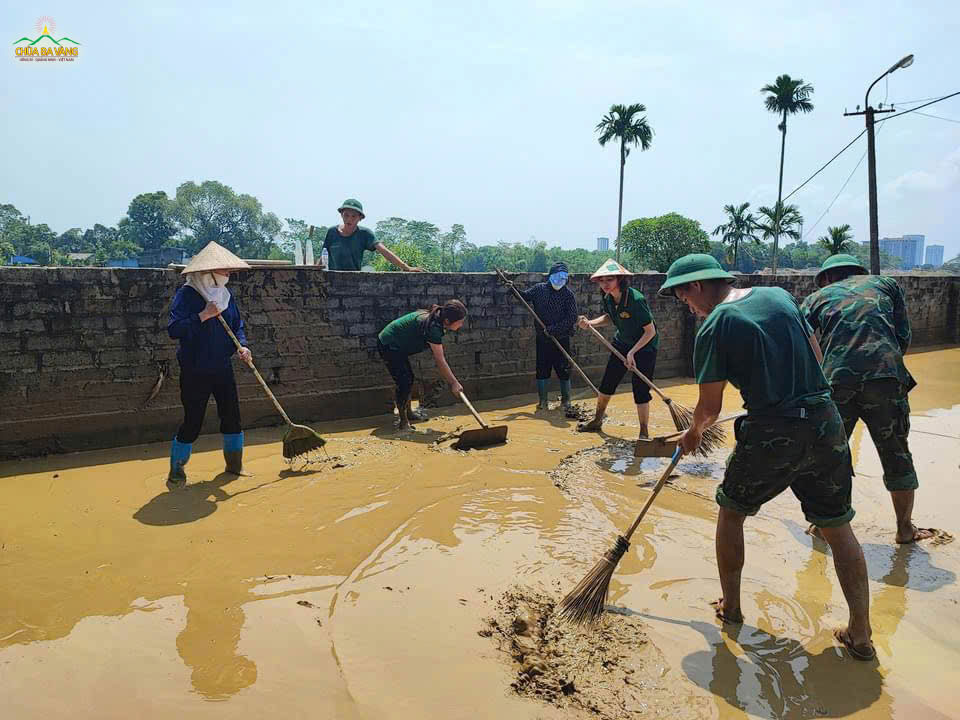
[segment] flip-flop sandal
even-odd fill
[[[929,537],[921,538],[920,541],[925,540],[937,540],[944,532],[934,528],[921,528],[917,527],[916,532],[927,532],[931,533]],[[911,538],[905,541],[895,540],[899,544],[909,544],[917,542],[919,540],[915,538]]]
[[[709,603],[714,608],[716,617],[723,622],[733,624],[743,624],[744,622],[742,615],[738,618],[733,618],[724,614],[722,610],[722,599]]]
[[[876,659],[876,652],[872,643],[855,647],[850,640],[846,630],[836,629],[833,634],[835,639],[841,643],[852,657],[857,660],[867,662]]]

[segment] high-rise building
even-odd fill
[[[925,235],[905,235],[898,238],[879,238],[879,250],[901,259],[901,269],[910,269],[918,266],[923,263]],[[868,241],[862,244],[869,245]]]
[[[944,246],[940,245],[930,245],[926,247],[925,256],[925,264],[931,265],[935,268],[943,265]]]
[[[597,251],[605,251],[609,250],[609,237],[597,237]]]

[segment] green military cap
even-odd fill
[[[359,200],[352,198],[347,198],[338,209],[338,213],[346,209],[350,209],[357,212],[361,215],[361,219],[365,217],[362,204]]]
[[[696,253],[686,255],[673,262],[668,270],[666,280],[657,293],[661,296],[675,296],[674,287],[696,281],[715,279],[724,279],[731,283],[735,282],[735,277],[723,269],[718,261],[712,255]]]
[[[867,269],[862,265],[858,259],[849,254],[837,254],[829,257],[824,261],[819,272],[815,275],[815,282],[818,287],[822,287],[821,279],[824,273],[829,270],[844,267],[854,268],[853,274],[868,274]]]

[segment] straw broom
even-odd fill
[[[629,541],[683,454],[682,448],[678,446],[673,455],[670,463],[658,481],[646,503],[629,529],[624,535],[618,535],[613,547],[607,551],[591,570],[569,594],[564,597],[559,606],[558,617],[578,625],[593,623],[601,615],[606,604],[611,578],[619,562],[629,547]]]
[[[641,372],[635,366],[632,371],[654,392],[666,403],[675,426],[680,431],[688,429],[692,424],[694,412],[690,409],[674,401],[668,397]],[[702,442],[695,454],[705,456],[714,450],[723,446],[727,433],[721,428],[713,425],[704,430]],[[587,325],[599,341],[626,366],[626,359],[594,326]]]

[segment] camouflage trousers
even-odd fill
[[[839,527],[849,522],[855,515],[851,502],[853,474],[849,449],[841,418],[834,403],[829,402],[807,409],[807,418],[747,414],[735,422],[736,446],[728,459],[724,480],[715,493],[718,504],[746,515],[755,515],[762,505],[789,488],[799,500],[807,521],[820,527]]]
[[[833,385],[833,397],[844,423],[846,434],[850,438],[859,419],[864,421],[877,449],[883,469],[883,480],[887,491],[914,490],[919,485],[908,443],[908,436],[910,428],[910,410],[907,396],[908,387],[895,378],[871,379],[855,385]]]

